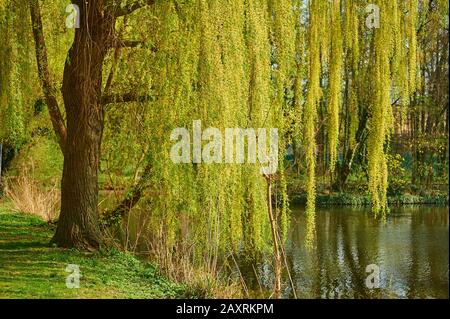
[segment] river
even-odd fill
[[[306,250],[304,243],[306,226],[304,208],[300,207],[292,207],[293,213],[288,240],[285,250],[286,260],[291,273],[284,272],[283,298],[449,298],[449,207],[429,206],[408,207],[391,207],[391,211],[385,223],[374,218],[369,208],[352,208],[346,207],[318,208],[316,215],[316,241],[314,250]],[[254,269],[242,272],[250,289],[263,291],[270,287],[272,281],[271,266],[263,263]]]

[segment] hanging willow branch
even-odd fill
[[[330,152],[330,169],[333,173],[337,158],[339,135],[339,109],[341,98],[341,84],[342,62],[342,40],[340,14],[340,0],[334,0],[332,6],[332,29],[330,71],[330,98],[328,110],[328,140]]]

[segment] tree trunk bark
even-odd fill
[[[64,163],[62,180],[61,199],[61,210],[56,232],[53,238],[53,242],[62,247],[73,247],[81,249],[94,250],[98,249],[101,239],[97,206],[98,200],[98,188],[97,175],[100,153],[100,135],[97,131],[90,134],[77,135],[73,138],[71,130],[68,130],[68,140],[75,142],[67,151],[64,155]]]
[[[64,150],[64,163],[61,189],[61,210],[56,232],[52,241],[62,247],[73,247],[81,249],[97,250],[101,242],[98,208],[98,174],[101,143],[104,124],[104,113],[101,101],[103,61],[107,52],[110,38],[113,33],[114,17],[103,14],[103,1],[91,2],[75,1],[81,12],[80,28],[76,29],[74,42],[69,52],[64,71],[62,90],[67,120],[67,131],[66,144]]]

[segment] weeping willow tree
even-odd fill
[[[54,240],[59,246],[97,249],[102,242],[98,204],[98,171],[102,169],[121,174],[125,161],[136,173],[127,181],[130,187],[109,220],[108,225],[127,215],[132,208],[145,210],[148,217],[146,226],[157,243],[161,243],[168,257],[185,250],[193,261],[214,266],[219,256],[240,252],[251,258],[268,251],[272,245],[281,245],[286,238],[288,226],[288,203],[284,154],[289,144],[299,141],[306,165],[307,222],[306,245],[312,249],[315,239],[315,217],[317,133],[326,130],[330,171],[338,164],[340,144],[355,146],[358,127],[366,123],[358,109],[367,102],[369,188],[375,213],[385,215],[387,179],[386,151],[392,126],[392,95],[400,92],[405,101],[417,87],[416,31],[417,1],[378,0],[374,3],[380,8],[380,27],[371,29],[365,24],[369,1],[285,0],[98,1],[92,3],[73,1],[81,9],[80,28],[65,31],[64,1],[53,4],[33,0],[29,4],[15,7],[15,1],[1,1],[0,28],[7,35],[1,38],[0,100],[2,110],[28,103],[21,79],[29,70],[25,57],[18,65],[11,62],[32,51],[25,40],[34,37],[37,72],[55,132],[64,155],[61,214]],[[226,148],[212,149],[207,142],[226,135],[226,128],[277,128],[280,136],[277,173],[264,176],[258,166],[247,159],[242,163],[226,162]],[[202,157],[220,158],[207,165],[195,153],[184,165],[171,162],[171,133],[174,128],[204,129],[211,127],[219,130],[203,131],[200,145],[192,145],[208,151]],[[12,10],[31,24],[17,23],[7,11]],[[14,112],[13,126],[20,127],[21,112]],[[350,125],[342,137],[341,121],[348,119]],[[247,141],[259,141],[263,136],[245,135]],[[274,223],[268,219],[274,197]],[[281,269],[280,257],[275,249],[276,268]],[[319,114],[325,114],[324,123],[319,123]],[[278,281],[276,289],[280,295],[281,285]],[[11,136],[22,131],[15,129]]]
[[[345,179],[358,152],[363,152],[365,148],[364,136],[367,136],[368,188],[372,198],[374,212],[384,217],[387,211],[387,167],[386,156],[389,146],[389,139],[393,126],[393,106],[399,99],[406,105],[415,91],[419,76],[417,72],[417,11],[418,1],[380,1],[373,3],[369,1],[318,1],[309,2],[309,8],[307,28],[310,39],[307,47],[309,54],[309,70],[307,94],[303,118],[307,183],[307,223],[314,223],[315,169],[317,148],[316,141],[318,132],[326,131],[327,145],[323,147],[328,155],[329,170],[333,173],[338,163],[338,182]],[[321,107],[325,104],[325,116],[321,115],[320,120],[326,123],[326,129],[317,126],[318,111],[322,112]],[[340,140],[344,146],[343,159],[338,161]],[[307,233],[307,244],[314,237],[313,226]],[[326,29],[331,26],[331,33]]]

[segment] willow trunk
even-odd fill
[[[82,2],[78,3],[82,13],[87,13],[81,16],[81,26],[76,30],[73,44],[69,51],[64,71],[62,91],[66,113],[67,135],[64,151],[64,160],[61,190],[61,210],[56,232],[53,238],[53,242],[62,247],[73,247],[81,249],[97,250],[101,242],[98,208],[98,175],[101,145],[104,122],[104,112],[101,102],[102,80],[102,68],[108,45],[108,38],[111,33],[112,20],[106,20],[102,13],[102,6],[101,2],[87,5]]]

